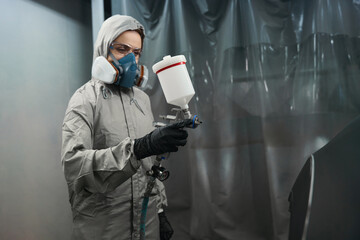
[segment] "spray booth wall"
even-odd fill
[[[48,0],[44,1],[8,0],[0,0],[0,86],[0,201],[0,239],[15,240],[30,239],[28,240],[70,239],[71,227],[71,212],[68,200],[67,186],[63,174],[60,160],[61,138],[61,126],[67,104],[74,91],[89,79],[92,59],[91,7],[90,2],[65,0],[66,1]]]
[[[360,24],[360,0],[277,0],[273,1],[259,0],[184,0],[140,1],[112,0],[112,14],[126,14],[137,18],[145,27],[147,31],[142,62],[150,67],[166,55],[186,55],[187,65],[196,93],[189,105],[192,112],[198,114],[205,123],[191,132],[187,147],[164,163],[171,172],[171,177],[165,183],[169,199],[168,216],[175,229],[174,239],[219,240],[287,239],[289,226],[288,197],[293,183],[308,156],[323,146],[359,113],[360,101]],[[150,96],[155,117],[161,114],[170,114],[170,107],[166,102],[156,77],[152,74],[147,92]]]
[[[287,198],[293,183],[308,156],[326,143],[359,113],[360,98],[359,91],[360,40],[359,36],[360,4],[358,0],[295,0],[291,1],[239,0],[163,0],[157,1],[139,0],[135,1],[117,0],[112,2],[112,13],[130,14],[144,24],[147,34],[142,62],[150,67],[165,55],[184,54],[188,60],[187,65],[196,93],[190,104],[190,110],[199,115],[204,122],[199,128],[189,131],[188,145],[164,163],[171,172],[170,178],[165,182],[169,199],[168,216],[175,231],[174,240],[287,239],[289,218]],[[0,239],[70,239],[71,215],[66,186],[60,163],[61,125],[68,100],[75,90],[89,79],[92,56],[91,10],[89,1],[25,0],[1,0],[0,5],[1,58],[0,63],[0,110]],[[155,75],[151,75],[147,92],[150,96],[155,116],[169,113],[172,106],[167,105]]]

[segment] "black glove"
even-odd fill
[[[166,216],[165,217],[165,212],[162,212],[158,214],[159,218],[160,226],[160,240],[169,240],[172,236],[174,232]]]
[[[163,154],[169,152],[174,152],[178,151],[178,146],[184,146],[187,141],[188,133],[183,128],[191,123],[192,119],[188,119],[183,121],[171,124],[170,125],[158,128],[141,138],[135,139],[134,148],[134,152],[138,160],[149,156]]]

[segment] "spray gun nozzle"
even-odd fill
[[[192,124],[191,128],[195,128],[201,124],[202,124],[202,122],[197,115],[194,115],[192,119]]]

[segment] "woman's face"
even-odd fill
[[[118,60],[122,58],[131,52],[135,55],[136,62],[137,64],[141,53],[141,48],[142,44],[141,37],[139,33],[135,31],[125,31],[116,38],[111,45],[113,47],[109,49],[114,56],[117,60]],[[112,61],[111,57],[109,56],[106,58],[110,61]]]

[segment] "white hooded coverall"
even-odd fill
[[[122,89],[114,85],[108,85],[93,78],[77,90],[70,100],[66,111],[62,129],[62,164],[69,191],[69,198],[73,214],[73,228],[72,239],[116,239],[123,240],[140,238],[140,225],[141,205],[148,178],[144,173],[152,167],[153,158],[148,158],[137,160],[133,151],[133,139],[142,137],[153,130],[153,117],[149,97],[138,88]],[[107,57],[110,44],[124,31],[144,28],[141,24],[132,17],[115,15],[105,21],[100,29],[94,49],[94,59],[98,56]],[[149,201],[146,223],[146,240],[159,240],[159,229],[158,210],[166,206],[167,201],[163,184],[158,179]]]

